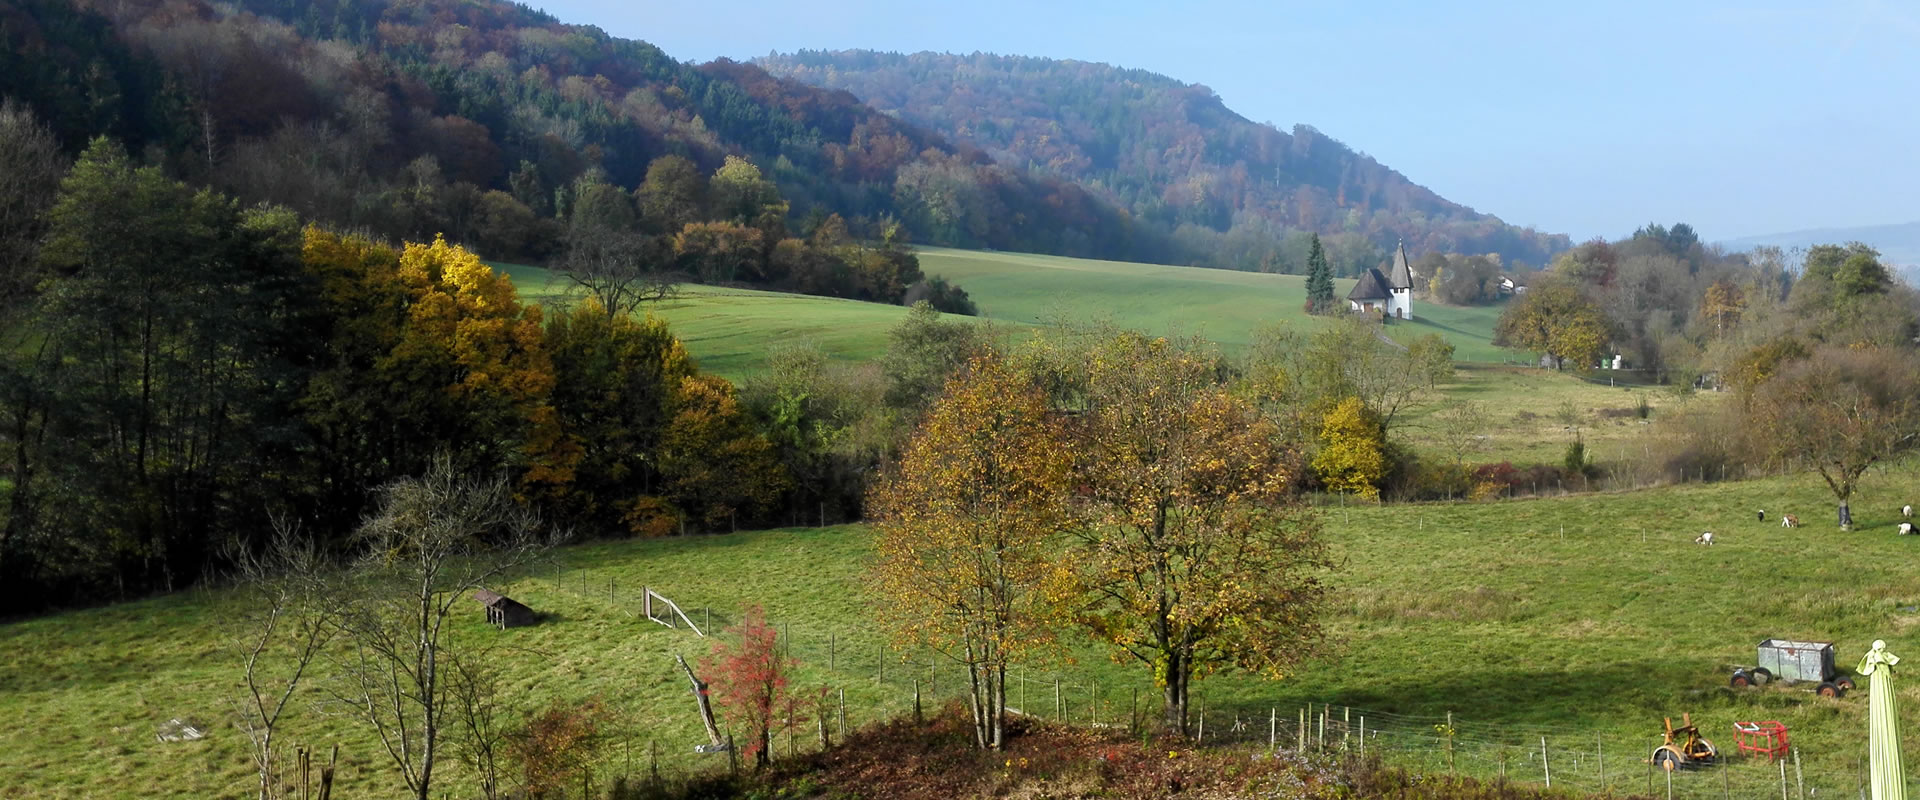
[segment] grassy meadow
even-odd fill
[[[1310,329],[1325,323],[1300,311],[1305,299],[1304,277],[1012,253],[926,248],[919,252],[923,271],[961,284],[975,301],[983,316],[1011,334],[1061,319],[1099,319],[1155,333],[1203,335],[1231,354],[1245,348],[1258,328],[1281,320]],[[766,291],[685,284],[678,298],[648,307],[668,322],[706,369],[734,380],[749,374],[762,363],[770,345],[809,339],[834,358],[869,360],[885,352],[885,333],[906,314],[905,307]],[[1490,344],[1500,306],[1454,308],[1419,302],[1419,319],[1388,326],[1389,335],[1402,341],[1437,332],[1454,344],[1460,362],[1501,363],[1515,356]],[[567,291],[566,280],[542,268],[495,262],[531,300],[552,300]],[[1343,297],[1354,281],[1336,280],[1336,293]]]
[[[1061,317],[1106,318],[1122,326],[1156,333],[1201,334],[1232,353],[1246,346],[1259,328],[1280,320],[1312,328],[1324,322],[1301,311],[1306,298],[1304,276],[1106,261],[1031,254],[923,248],[918,252],[923,272],[944,277],[966,289],[986,318],[1036,325]],[[1416,301],[1416,319],[1388,325],[1388,335],[1401,340],[1438,332],[1455,346],[1457,360],[1500,363],[1515,356],[1491,344],[1492,330],[1501,306],[1455,308]],[[1356,281],[1341,278],[1335,281],[1335,296],[1342,299]]]
[[[1911,569],[1920,541],[1892,536],[1891,525],[1920,464],[1872,474],[1854,502],[1863,531],[1836,533],[1825,489],[1809,476],[1532,500],[1327,509],[1327,534],[1340,564],[1330,620],[1332,651],[1279,682],[1221,673],[1196,688],[1214,738],[1240,718],[1244,736],[1263,740],[1269,708],[1288,720],[1309,702],[1369,717],[1370,748],[1444,769],[1443,742],[1432,729],[1452,711],[1459,770],[1537,779],[1541,738],[1548,740],[1556,786],[1639,790],[1662,718],[1688,712],[1729,753],[1734,720],[1777,719],[1790,725],[1812,796],[1853,795],[1864,757],[1865,691],[1830,701],[1793,686],[1733,691],[1726,683],[1732,665],[1753,663],[1755,643],[1768,636],[1837,641],[1846,667],[1878,636],[1900,654],[1920,643],[1920,576]],[[482,626],[478,607],[462,607],[457,637],[492,647],[520,707],[598,696],[621,720],[600,756],[601,776],[644,773],[648,741],[659,744],[663,770],[717,765],[688,752],[700,738],[690,696],[670,655],[703,653],[706,641],[637,617],[639,588],[648,584],[679,602],[699,624],[710,606],[718,626],[748,603],[763,604],[805,666],[797,686],[845,689],[850,724],[906,710],[915,678],[931,696],[958,692],[958,670],[904,665],[925,655],[884,652],[868,622],[861,570],[871,544],[865,527],[848,526],[577,546],[504,589],[554,618],[536,627],[497,633]],[[208,590],[0,625],[0,720],[0,769],[7,797],[243,797],[252,773],[228,703],[238,678],[224,625],[236,599]],[[1081,721],[1126,719],[1136,689],[1145,707],[1153,696],[1144,671],[1082,644],[1069,662],[1026,665],[1008,690],[1015,706],[1051,714],[1053,676],[1062,675],[1068,715]],[[342,746],[342,797],[393,796],[399,779],[369,733],[330,713],[318,681],[283,731],[283,741]],[[1745,797],[1778,789],[1776,768],[1747,759],[1727,771],[1679,775],[1678,796],[1695,797],[1732,785]],[[175,716],[209,724],[209,739],[182,743],[156,742],[154,727]],[[1920,682],[1902,690],[1908,730],[1920,719]],[[448,762],[449,793],[471,788],[470,772]],[[1783,512],[1797,513],[1808,526],[1786,531],[1770,522]],[[1703,528],[1717,532],[1714,548],[1691,543]]]

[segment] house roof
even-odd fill
[[[1350,300],[1382,300],[1390,298],[1390,294],[1386,287],[1386,280],[1378,268],[1370,268],[1359,276],[1359,280],[1346,297]]]
[[[1403,241],[1397,247],[1389,274],[1385,277],[1389,279],[1388,287],[1395,289],[1411,289],[1414,285]]]

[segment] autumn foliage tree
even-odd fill
[[[1570,359],[1578,370],[1591,370],[1605,351],[1611,340],[1608,318],[1596,304],[1571,285],[1537,286],[1508,304],[1496,324],[1494,340],[1495,345],[1543,352],[1553,359],[1557,369]]]
[[[1349,397],[1340,401],[1325,417],[1320,435],[1321,447],[1312,462],[1312,467],[1328,489],[1339,492],[1352,492],[1371,499],[1379,497],[1379,487],[1386,477],[1390,464],[1385,451],[1384,428],[1379,417],[1359,397]]]
[[[900,643],[930,647],[966,667],[976,746],[986,750],[1004,746],[1005,679],[1009,661],[1046,637],[1043,591],[1059,536],[1068,529],[1071,461],[1063,430],[1050,413],[1045,395],[994,355],[980,355],[949,382],[898,461],[870,492],[869,511],[876,520],[878,554],[872,576],[879,598],[876,609]]]
[[[1289,496],[1288,487],[1298,470],[1296,457],[1278,442],[1277,429],[1248,402],[1227,391],[1217,357],[1161,339],[1124,332],[1095,347],[1084,367],[1085,410],[1074,426],[1075,477],[1081,495],[1068,565],[1073,575],[1071,616],[1112,648],[1115,656],[1146,664],[1163,693],[1163,723],[1168,730],[1185,734],[1191,681],[1219,669],[1234,667],[1277,678],[1312,650],[1322,631],[1316,617],[1325,593],[1320,574],[1329,566],[1316,515]]]
[[[520,767],[518,779],[527,798],[566,798],[591,769],[593,756],[603,738],[601,728],[608,711],[596,699],[578,703],[557,701],[529,719],[523,727],[506,738],[506,754]]]
[[[763,610],[757,605],[747,607],[739,624],[728,629],[727,633],[738,638],[738,644],[715,643],[711,652],[702,662],[701,671],[711,676],[710,683],[728,725],[748,733],[742,749],[758,766],[770,763],[770,747],[779,714],[787,707],[790,679],[799,662],[787,654],[778,639],[778,632],[765,618]]]

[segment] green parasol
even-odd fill
[[[1870,650],[1861,660],[1856,671],[1870,680],[1869,726],[1870,730],[1870,774],[1873,800],[1905,800],[1905,781],[1893,683],[1894,667],[1901,659],[1886,651],[1884,641],[1875,639]]]

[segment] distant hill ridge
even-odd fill
[[[1909,268],[1920,267],[1920,221],[1883,225],[1816,229],[1744,237],[1723,242],[1729,249],[1743,250],[1758,246],[1775,246],[1789,249],[1807,247],[1817,244],[1831,244],[1857,241],[1865,243],[1877,249],[1886,261]]]
[[[985,150],[1002,163],[1077,180],[1148,222],[1221,232],[1224,238],[1300,230],[1361,236],[1384,251],[1403,239],[1411,251],[1492,252],[1538,265],[1570,245],[1569,237],[1518,227],[1446,199],[1306,124],[1287,131],[1253,122],[1229,109],[1209,88],[1151,72],[1086,62],[988,54],[898,53],[852,50],[799,52],[754,60],[769,72],[825,88],[847,90],[879,110]]]

